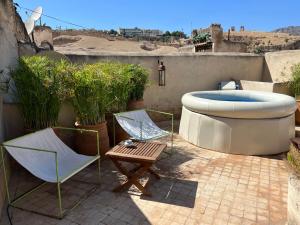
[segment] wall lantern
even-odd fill
[[[166,84],[166,76],[165,71],[166,73],[165,69],[166,70],[165,66],[163,65],[163,61],[157,63],[159,63],[158,69],[159,75],[159,86],[165,86]]]

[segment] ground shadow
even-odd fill
[[[141,194],[141,198],[149,201],[153,201],[163,203],[191,208],[194,208],[196,198],[196,194],[198,186],[198,182],[194,181],[180,179],[164,177],[154,182],[150,185],[149,189],[153,196],[149,197],[142,195]]]

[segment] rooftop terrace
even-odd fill
[[[96,190],[62,220],[57,220],[16,209],[10,209],[14,225],[20,224],[25,225],[47,224],[52,225],[56,224],[63,225],[90,225],[149,224],[195,225],[206,224],[234,225],[243,224],[287,224],[287,202],[288,172],[284,154],[268,157],[247,156],[226,154],[207,150],[196,147],[181,139],[179,135],[175,135],[174,146],[174,153],[170,155],[164,154],[156,165],[156,171],[161,175],[163,179],[153,181],[149,187],[153,197],[145,197],[140,195],[139,191],[132,188],[127,192],[117,193],[111,192],[112,188],[124,180],[124,176],[121,175],[109,160],[102,161],[101,168],[101,186],[97,186]],[[90,180],[97,175],[96,165],[92,165],[74,178],[62,186],[64,195],[63,203],[67,208],[69,203],[96,186],[92,184],[76,183],[76,180],[82,178]],[[51,211],[55,210],[56,204],[56,185],[48,185],[38,192],[35,197],[23,202],[31,207]],[[18,176],[13,176],[11,184],[12,189],[24,190],[34,182],[32,176],[21,170]],[[6,213],[2,214],[1,225],[7,224]],[[25,179],[26,183],[20,181]]]

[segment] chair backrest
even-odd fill
[[[163,130],[158,127],[151,119],[145,110],[136,110],[134,111],[124,112],[116,114],[115,115],[116,118],[121,127],[132,137],[138,140],[147,140],[155,138],[162,135],[166,133],[167,132]]]
[[[68,171],[71,172],[74,166],[82,163],[82,158],[70,148],[66,145],[57,137],[52,128],[48,128],[2,143],[11,156],[20,164],[30,172],[34,175],[43,180],[50,182],[56,182],[56,166],[55,153],[14,147],[12,146],[17,146],[21,147],[53,151],[57,153],[58,167],[59,171],[59,176],[64,176]]]

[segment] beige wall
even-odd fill
[[[0,1],[0,71],[4,70],[8,70],[16,65],[18,56],[18,52],[17,41],[15,33],[15,20],[11,18],[13,18],[13,13],[12,2],[4,0],[6,1]],[[0,162],[0,215],[2,210],[5,198],[3,169],[2,159]],[[3,122],[2,115],[3,117],[2,108],[3,110],[2,95],[0,98],[0,142],[4,141],[3,140]],[[0,72],[0,77],[2,74]]]
[[[300,50],[290,50],[286,51],[270,52],[265,54],[265,66],[263,76],[263,81],[274,82],[276,83],[285,82],[289,81],[291,77],[291,67],[295,64],[300,63]]]
[[[0,3],[0,72],[1,80],[5,82],[7,77],[3,77],[1,71],[6,71],[5,75],[9,77],[9,72],[17,63],[19,55],[19,48],[17,40],[24,42],[30,42],[30,39],[26,32],[25,27],[20,17],[16,12],[15,7],[12,0],[1,0]],[[8,122],[5,120],[3,120],[3,93],[0,93],[0,142],[2,142],[4,138],[4,133],[5,127],[4,122]],[[2,159],[0,162],[0,215],[2,208],[5,198],[4,189],[3,174],[3,170]],[[7,125],[10,126],[11,122]]]
[[[233,42],[229,40],[223,40],[216,51],[219,52],[247,52],[247,45],[245,43],[241,42]]]
[[[73,62],[84,62],[91,63],[106,60],[115,60],[123,62],[140,64],[148,69],[150,72],[151,85],[145,91],[144,99],[147,107],[163,110],[172,111],[179,114],[181,110],[181,98],[184,93],[200,90],[209,90],[216,89],[219,81],[226,80],[239,80],[243,79],[255,81],[260,81],[262,78],[263,56],[249,54],[229,53],[184,53],[180,54],[166,55],[161,56],[136,54],[102,55],[66,54]],[[166,86],[162,87],[158,85],[158,79],[157,64],[158,60],[163,61],[166,68]]]
[[[45,26],[37,26],[39,27],[35,27],[33,34],[34,34],[34,40],[36,44],[36,45],[40,47],[42,42],[45,41],[46,41],[53,46],[53,45],[52,28]]]
[[[249,90],[262,91],[279,93],[284,94],[291,95],[291,94],[288,87],[288,83],[286,82],[281,83],[265,82],[256,81],[240,80],[240,85],[241,89],[245,90]]]

